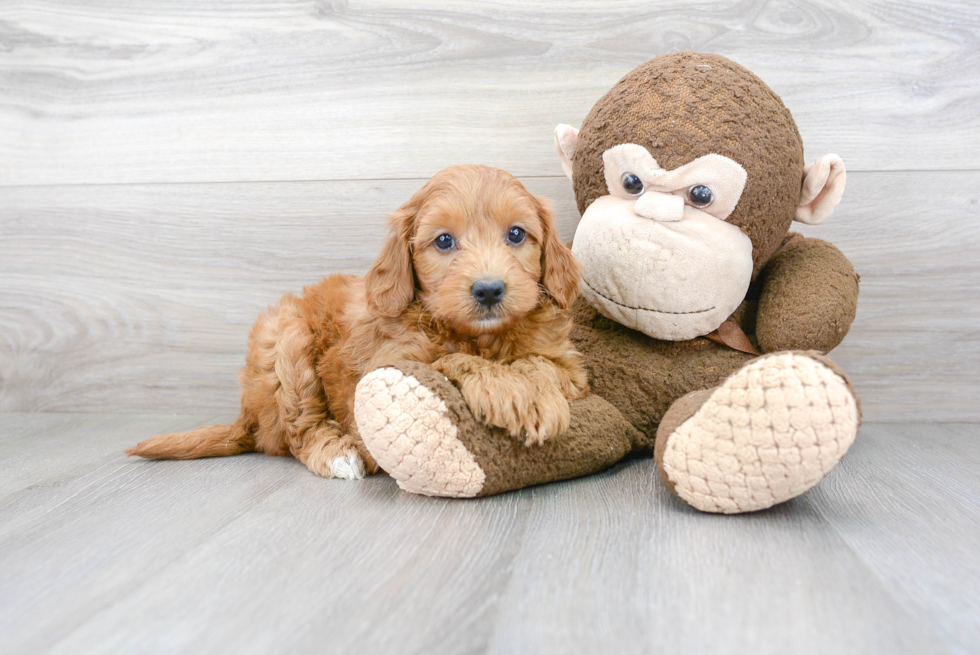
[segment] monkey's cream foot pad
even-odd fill
[[[483,489],[485,474],[457,436],[457,429],[444,401],[414,376],[392,366],[370,372],[358,383],[355,400],[355,419],[365,444],[380,466],[406,491],[426,495],[457,497],[474,497]]]
[[[661,474],[679,497],[695,508],[706,512],[737,513],[764,509],[800,495],[816,484],[837,464],[854,441],[860,422],[859,406],[847,380],[831,362],[814,353],[784,352],[758,358],[728,378],[720,387],[680,399],[664,418],[658,440],[667,439],[656,452]]]

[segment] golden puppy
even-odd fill
[[[535,445],[560,434],[569,424],[568,401],[587,394],[586,373],[568,339],[570,324],[567,310],[579,291],[578,265],[556,233],[550,209],[507,172],[483,166],[456,166],[441,171],[389,218],[390,233],[380,255],[364,278],[336,273],[305,289],[301,299],[287,292],[277,305],[261,314],[252,329],[245,367],[241,372],[241,415],[233,424],[202,427],[187,433],[159,435],[142,442],[126,453],[152,459],[186,459],[256,451],[296,457],[317,475],[355,479],[378,469],[358,436],[353,416],[355,384],[365,373],[401,359],[430,363],[458,385],[477,417]]]

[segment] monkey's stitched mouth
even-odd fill
[[[627,305],[619,302],[598,291],[582,277],[582,283],[599,296],[618,306],[629,309],[672,315],[680,315],[697,314],[709,312],[715,309],[715,306],[705,309],[683,312],[676,312],[638,307]]]

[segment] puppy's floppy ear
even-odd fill
[[[389,233],[379,256],[365,276],[365,289],[368,306],[382,316],[395,317],[401,314],[415,298],[415,281],[412,260],[411,241],[414,231],[415,219],[421,202],[417,193],[412,199],[388,217]]]
[[[568,247],[561,241],[554,223],[553,212],[547,199],[535,196],[534,201],[542,226],[543,237],[542,250],[542,285],[562,308],[568,309],[579,294],[580,276],[580,267]]]

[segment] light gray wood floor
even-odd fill
[[[735,517],[699,514],[676,500],[659,481],[651,458],[628,461],[599,476],[469,502],[404,495],[386,475],[355,482],[318,479],[293,460],[254,455],[186,462],[127,461],[119,450],[156,431],[182,429],[223,417],[78,414],[4,414],[0,422],[0,653],[99,653],[110,652],[371,653],[976,653],[980,647],[980,435],[975,424],[866,424],[854,448],[830,477],[807,495],[769,511]]]

